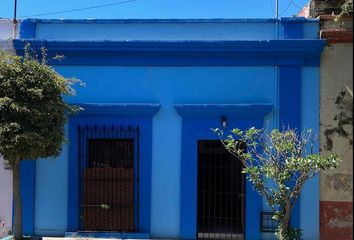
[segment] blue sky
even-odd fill
[[[225,18],[273,18],[275,14],[275,0],[18,0],[18,5],[17,16],[20,18],[25,17],[48,18],[106,18],[110,19],[115,18],[123,19],[128,18]],[[296,15],[299,11],[299,7],[303,6],[310,0],[279,0],[279,15],[286,16]],[[0,18],[11,18],[13,15],[13,8],[14,0],[0,0]],[[61,13],[50,14],[46,15],[46,13],[58,12],[78,9],[89,8],[85,10]],[[104,7],[91,8],[99,5],[109,5]],[[42,15],[34,16],[38,14],[44,14]]]

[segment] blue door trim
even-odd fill
[[[151,189],[151,169],[152,147],[152,116],[158,112],[160,104],[82,104],[84,111],[76,115],[70,117],[69,122],[69,159],[68,214],[68,219],[67,232],[76,232],[79,227],[78,196],[79,183],[78,178],[78,163],[77,159],[78,149],[78,142],[77,129],[79,125],[121,125],[126,126],[130,125],[135,126],[139,125],[140,131],[140,194],[139,231],[145,233],[150,233]]]
[[[217,140],[218,136],[210,130],[221,125],[221,116],[226,117],[230,129],[237,127],[242,129],[246,129],[252,127],[263,127],[264,117],[272,111],[272,104],[256,105],[249,104],[231,105],[200,104],[194,105],[185,104],[183,105],[175,105],[176,110],[182,117],[182,138],[181,171],[181,201],[180,224],[180,239],[196,239],[197,229],[197,159],[197,141],[203,139],[213,139]],[[245,234],[248,239],[261,239],[260,226],[260,214],[262,206],[262,198],[251,188],[251,183],[246,182],[245,219],[246,225]],[[257,109],[260,111],[251,111]]]
[[[72,103],[74,105],[81,107],[82,109],[79,114],[82,115],[94,115],[101,114],[121,116],[137,116],[141,117],[144,116],[148,117],[152,117],[157,114],[160,108],[160,104],[151,103],[147,104],[122,103],[80,103],[76,104]]]
[[[177,112],[183,117],[210,117],[221,116],[237,118],[247,118],[251,117],[252,118],[263,117],[273,110],[274,105],[270,103],[269,104],[265,103],[266,104],[176,104],[174,105]]]

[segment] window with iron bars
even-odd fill
[[[104,231],[127,232],[135,232],[139,231],[139,127],[125,126],[81,126],[78,128],[79,144],[79,174],[80,190],[79,195],[80,231]]]

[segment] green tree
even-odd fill
[[[266,199],[267,203],[274,212],[273,219],[278,221],[278,227],[275,234],[278,240],[286,240],[301,239],[301,230],[289,227],[289,221],[291,216],[291,212],[296,202],[300,195],[302,188],[307,180],[314,176],[320,171],[338,167],[341,160],[337,155],[333,154],[323,156],[313,152],[316,139],[310,129],[300,134],[295,130],[289,128],[281,130],[275,129],[269,132],[262,129],[251,128],[245,131],[238,129],[233,129],[225,138],[223,130],[213,129],[222,139],[223,144],[227,150],[243,163],[243,173],[247,174],[247,178],[252,184],[255,190]],[[240,144],[246,144],[248,150],[244,150]]]
[[[349,16],[351,16],[353,13],[353,0],[345,0],[343,4],[341,6],[341,12],[336,16],[335,21],[339,21],[343,18]]]
[[[68,105],[62,98],[66,95],[73,95],[75,91],[71,88],[71,84],[76,80],[66,78],[57,73],[54,69],[46,64],[45,55],[45,51],[42,51],[42,58],[38,60],[26,51],[25,57],[8,55],[0,51],[0,153],[4,158],[13,171],[14,233],[15,239],[22,239],[22,206],[20,190],[20,165],[21,161],[42,158],[54,157],[60,155],[62,143],[64,140],[64,127],[66,120],[66,115],[78,111],[77,107]]]

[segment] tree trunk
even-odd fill
[[[22,202],[20,190],[20,161],[19,159],[14,161],[13,168],[13,193],[14,213],[14,221],[13,219],[14,225],[14,230],[13,228],[14,236],[15,240],[19,240],[22,239]]]
[[[280,224],[280,228],[278,234],[278,240],[283,240],[287,239],[287,233],[289,221],[287,221],[283,220]]]
[[[290,205],[291,204],[287,203],[284,210],[283,209],[284,213],[283,218],[280,220],[277,239],[280,240],[284,240],[288,239],[287,237],[288,227],[289,229],[289,224],[291,213]]]

